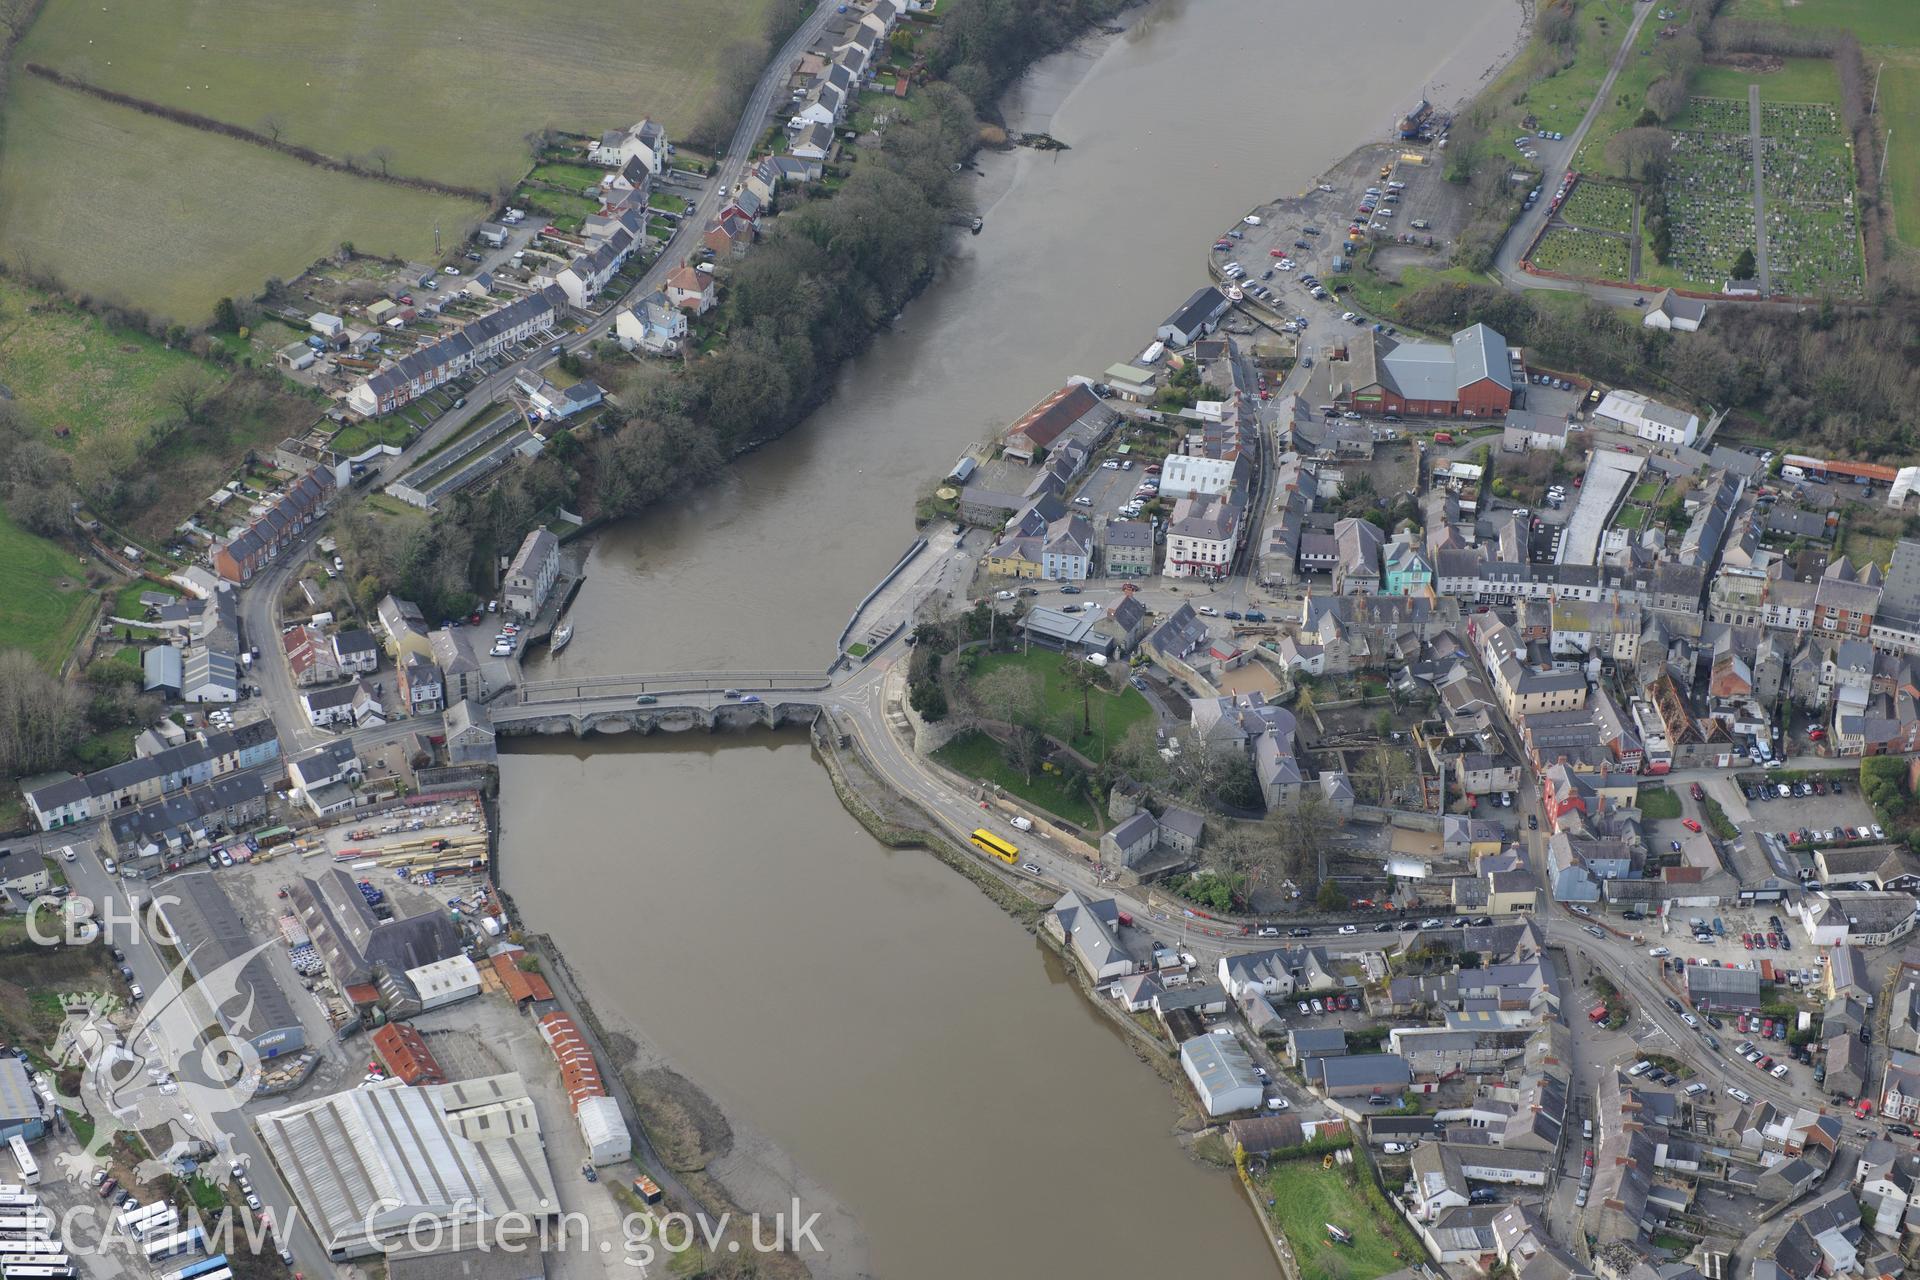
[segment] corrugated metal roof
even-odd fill
[[[263,1115],[257,1123],[268,1150],[326,1247],[352,1253],[366,1252],[368,1241],[403,1229],[417,1216],[450,1217],[463,1199],[462,1211],[490,1218],[517,1211],[535,1223],[556,1212],[553,1183],[542,1150],[538,1124],[521,1077],[510,1074],[431,1088],[395,1086],[351,1090]],[[477,1141],[461,1136],[454,1123],[462,1110],[504,1107],[511,1116],[475,1116],[474,1127],[497,1128],[500,1137]]]

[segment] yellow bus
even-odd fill
[[[1017,848],[985,829],[976,829],[971,835],[971,843],[983,851],[1010,865],[1015,862],[1018,852]]]

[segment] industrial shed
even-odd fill
[[[255,1123],[269,1154],[329,1256],[336,1261],[371,1256],[403,1240],[410,1227],[424,1240],[436,1236],[429,1222],[437,1222],[450,1240],[457,1206],[462,1219],[459,1241],[470,1248],[477,1235],[495,1247],[550,1231],[559,1209],[534,1106],[520,1075],[509,1073],[441,1086],[355,1088],[260,1115]]]
[[[477,965],[467,955],[461,954],[406,970],[405,981],[417,992],[421,1011],[434,1009],[479,995],[483,989]]]
[[[616,1100],[603,1095],[582,1099],[577,1109],[576,1118],[588,1150],[590,1162],[597,1167],[623,1162],[631,1157],[631,1137]]]
[[[193,999],[204,999],[211,991],[219,1023],[232,1038],[249,1041],[264,1059],[305,1048],[305,1031],[270,965],[268,944],[258,943],[216,879],[205,874],[175,877],[156,902],[196,983],[189,990]]]
[[[1181,1043],[1180,1054],[1182,1065],[1207,1114],[1213,1117],[1258,1109],[1263,1097],[1263,1085],[1254,1072],[1251,1057],[1231,1036],[1204,1034]]]

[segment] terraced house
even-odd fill
[[[465,374],[474,364],[500,355],[514,345],[549,334],[569,303],[567,293],[556,283],[476,319],[451,336],[422,347],[362,379],[347,395],[349,409],[371,418],[395,411],[418,397]]]
[[[278,759],[281,749],[271,720],[246,725],[232,731],[207,735],[183,745],[110,766],[90,774],[61,780],[25,793],[26,804],[44,831],[108,815],[117,810],[134,807],[244,769],[256,768]]]
[[[320,466],[304,474],[288,486],[284,493],[239,532],[214,544],[211,558],[215,571],[228,581],[243,584],[297,539],[298,535],[330,508],[337,487],[334,471]]]

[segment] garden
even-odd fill
[[[1084,780],[1047,767],[1035,772],[1030,782],[1023,773],[1008,763],[1003,745],[981,731],[967,731],[932,753],[934,759],[962,776],[995,784],[1007,793],[1036,808],[1090,830],[1098,830],[1098,816],[1085,787]]]
[[[1399,1215],[1385,1201],[1384,1195],[1355,1164],[1337,1163],[1330,1169],[1310,1156],[1276,1163],[1263,1174],[1254,1176],[1256,1191],[1265,1195],[1269,1220],[1283,1232],[1297,1262],[1301,1280],[1370,1280],[1425,1260],[1425,1254]],[[1350,1244],[1338,1245],[1329,1240],[1328,1224],[1350,1234]]]

